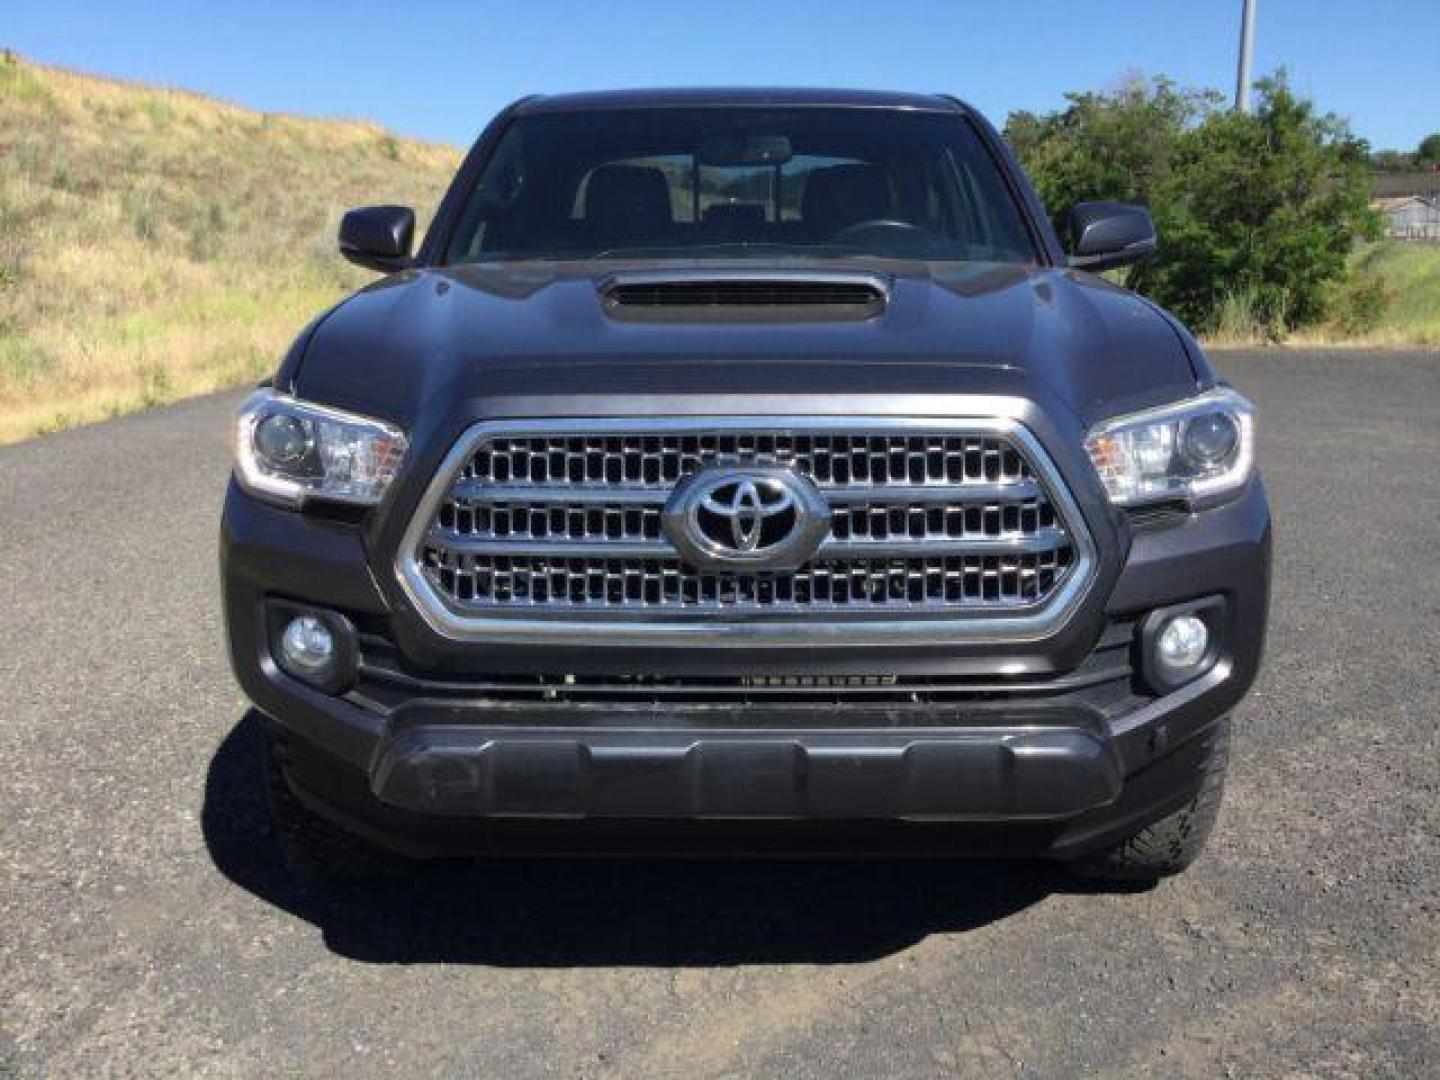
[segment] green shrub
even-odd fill
[[[1254,287],[1244,287],[1223,293],[1220,297],[1209,329],[1214,338],[1223,342],[1238,343],[1280,340],[1284,335],[1284,327],[1277,320],[1274,310],[1267,306],[1266,298]]]
[[[1008,120],[1005,131],[1050,210],[1062,213],[1081,199],[1111,199],[1148,204],[1161,239],[1157,254],[1131,270],[1126,284],[1150,295],[1199,329],[1219,332],[1222,321],[1231,327],[1242,312],[1269,337],[1323,321],[1347,272],[1347,258],[1357,241],[1378,235],[1379,219],[1370,209],[1366,149],[1337,117],[1319,114],[1312,103],[1293,94],[1282,74],[1258,82],[1254,114],[1222,111],[1217,93],[1178,90],[1166,79],[1129,84],[1112,93],[1072,95],[1067,109],[1042,116],[1021,112]]]
[[[1378,329],[1393,304],[1392,289],[1381,279],[1362,279],[1357,277],[1350,280],[1339,292],[1332,307],[1332,323],[1341,334],[1348,337],[1356,337],[1369,334]]]

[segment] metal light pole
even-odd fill
[[[1255,8],[1258,0],[1243,0],[1243,11],[1234,108],[1242,113],[1250,113],[1249,91],[1250,86]]]

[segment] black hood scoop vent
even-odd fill
[[[888,282],[876,275],[803,272],[724,272],[615,275],[601,284],[600,292],[606,312],[617,318],[675,321],[798,320],[812,321],[868,319],[882,312],[889,300]]]

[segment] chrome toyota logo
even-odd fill
[[[809,480],[786,468],[741,469],[718,468],[706,470],[688,479],[678,487],[662,514],[667,534],[686,560],[695,565],[721,568],[792,569],[813,558],[829,528],[829,510],[819,492]]]
[[[752,478],[747,476],[737,479],[724,478],[710,487],[699,497],[695,522],[700,531],[723,547],[727,541],[738,552],[749,554],[760,548],[768,523],[774,523],[782,543],[794,528],[790,519],[797,500],[786,482],[775,478]]]

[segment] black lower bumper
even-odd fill
[[[1085,854],[1177,808],[1194,796],[1216,726],[1212,719],[1190,730],[1182,743],[1165,747],[1137,772],[1126,764],[1127,741],[1075,732],[1080,755],[1069,744],[1042,765],[1047,737],[1029,742],[1031,769],[1016,763],[1013,780],[995,778],[1011,769],[994,745],[1008,736],[992,732],[952,755],[931,758],[929,775],[917,783],[881,781],[879,773],[840,767],[818,787],[794,766],[803,758],[791,748],[788,768],[761,772],[747,753],[715,769],[683,796],[659,783],[643,760],[628,762],[622,783],[599,792],[588,767],[562,767],[563,781],[549,793],[537,793],[533,772],[509,772],[511,779],[527,778],[515,813],[498,812],[493,776],[467,774],[450,784],[443,768],[406,768],[402,782],[417,785],[410,792],[394,785],[401,779],[383,759],[374,773],[354,767],[278,724],[271,727],[280,744],[288,783],[309,809],[385,846],[415,857],[459,855],[874,856],[1039,856],[1065,859]],[[898,802],[924,796],[944,812],[906,816]],[[476,743],[458,730],[447,734],[466,749],[448,760],[474,766]],[[591,813],[582,817],[569,814],[583,803]],[[824,805],[806,792],[826,791]],[[1042,786],[1042,775],[1056,778],[1053,788]],[[945,742],[927,734],[913,742]],[[711,756],[689,751],[691,763]],[[788,811],[757,817],[759,809]]]
[[[411,811],[446,816],[612,817],[970,820],[1068,817],[1113,801],[1122,788],[1121,764],[1110,741],[1080,728],[947,730],[921,734],[863,730],[773,735],[731,731],[550,730],[529,733],[508,729],[442,726],[407,731],[383,744],[371,772],[372,791],[382,802]]]

